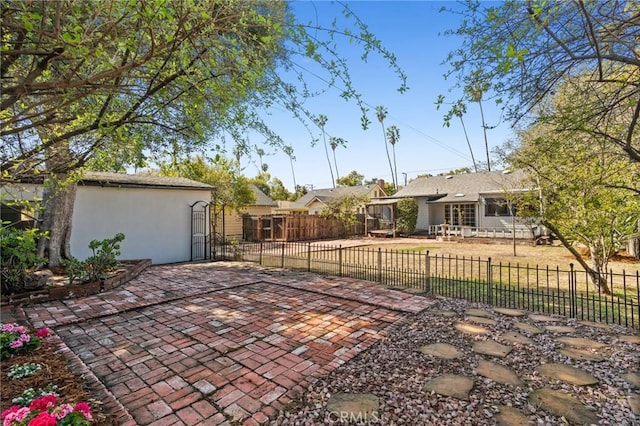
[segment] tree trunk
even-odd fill
[[[588,265],[582,256],[559,231],[557,228],[547,221],[540,222],[555,234],[554,235],[562,242],[563,246],[569,250],[578,262],[585,270],[589,276],[597,291],[600,291],[605,294],[610,295],[611,293],[610,289],[608,288],[606,276],[604,276],[595,269]]]
[[[65,182],[67,176],[57,176],[56,181],[62,184],[54,183],[52,187],[45,190],[43,197],[43,202],[44,210],[40,230],[46,232],[46,236],[40,239],[38,246],[38,254],[48,259],[48,267],[60,266],[63,259],[67,259],[71,257],[70,241],[72,225],[72,218],[77,190],[77,182],[69,183]]]
[[[638,232],[635,236],[630,237],[627,245],[627,252],[636,259],[640,259],[640,220],[638,220]]]

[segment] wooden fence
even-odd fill
[[[274,215],[252,216],[246,215],[243,219],[243,240],[251,242],[264,241],[304,241],[334,238],[342,238],[350,236],[364,234],[364,215],[358,215],[358,223],[352,226],[345,226],[339,219],[330,219],[312,215]]]

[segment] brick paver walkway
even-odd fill
[[[385,335],[385,330],[405,314],[418,312],[432,303],[429,299],[380,287],[373,283],[357,280],[265,269],[241,264],[217,263],[158,266],[151,268],[122,288],[94,296],[27,307],[24,312],[35,327],[47,326],[54,329],[67,345],[120,402],[139,425],[246,424],[263,424],[318,376],[329,372],[367,348]]]

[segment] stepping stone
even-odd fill
[[[445,317],[453,317],[457,316],[457,313],[452,311],[434,310],[430,312],[434,313],[433,314]]]
[[[565,364],[550,363],[542,365],[538,368],[538,372],[542,375],[552,379],[556,379],[579,386],[593,385],[599,383],[599,380],[592,375],[578,368]]]
[[[453,359],[460,358],[463,354],[455,346],[445,343],[438,343],[422,346],[419,350],[421,353],[435,356],[435,357],[448,360]]]
[[[635,387],[640,388],[640,372],[630,372],[625,374],[621,377],[630,384]]]
[[[577,322],[582,325],[598,328],[603,329],[611,329],[611,326],[607,324],[598,322],[583,320],[581,320]]]
[[[515,372],[511,369],[496,363],[483,360],[480,360],[476,370],[477,374],[488,378],[498,383],[516,386],[520,386],[523,384]]]
[[[555,340],[560,343],[567,344],[567,345],[579,348],[586,348],[597,349],[602,348],[607,346],[607,344],[600,342],[584,338],[568,337],[560,337]]]
[[[575,348],[571,347],[565,347],[558,350],[561,354],[575,360],[601,362],[605,360],[605,357],[597,353],[588,350]]]
[[[628,395],[627,400],[631,409],[631,410],[635,415],[640,416],[640,395],[638,394],[632,394]]]
[[[529,314],[528,318],[534,321],[543,322],[556,322],[561,321],[561,319],[544,315],[533,314]]]
[[[525,425],[529,424],[529,418],[522,413],[519,409],[512,407],[500,405],[498,406],[499,412],[495,417],[498,426],[518,426]]]
[[[465,311],[465,315],[470,316],[483,317],[487,318],[491,318],[491,314],[488,312],[484,310],[480,309],[469,309]]]
[[[519,333],[512,331],[511,331],[503,334],[502,333],[502,338],[506,341],[510,343],[514,343],[528,345],[536,343],[531,339]]]
[[[465,320],[481,324],[488,325],[496,325],[497,321],[488,318],[475,316],[466,316]]]
[[[483,341],[475,342],[473,346],[473,351],[477,353],[504,358],[514,349],[510,346],[502,345],[496,342],[490,340],[488,341]]]
[[[518,317],[525,316],[527,312],[520,310],[504,308],[493,308],[494,312],[507,316],[514,317]]]
[[[449,396],[464,400],[468,400],[468,395],[473,387],[474,383],[473,379],[463,376],[448,374],[430,380],[425,386],[425,391],[432,391],[445,396]]]
[[[375,419],[379,419],[379,399],[375,395],[366,393],[365,394],[349,393],[336,393],[328,399],[326,410],[332,413],[336,413],[340,418],[357,419],[363,421]]]
[[[547,412],[558,417],[565,417],[571,423],[583,425],[586,424],[598,424],[599,420],[597,414],[591,411],[576,398],[568,394],[548,388],[541,388],[531,393],[528,399],[531,404],[538,407]]]
[[[538,334],[542,332],[539,328],[527,323],[517,322],[514,324],[518,329],[534,334]]]
[[[559,333],[572,333],[576,331],[577,330],[573,327],[569,326],[546,326],[543,328],[547,331]]]
[[[477,335],[489,333],[489,330],[483,327],[471,324],[465,323],[457,323],[455,326],[456,329],[464,333]]]
[[[617,338],[623,342],[629,343],[640,344],[640,336],[636,335],[621,335]]]

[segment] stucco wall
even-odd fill
[[[116,188],[79,185],[74,209],[71,242],[72,255],[82,260],[91,255],[88,243],[94,239],[100,240],[113,237],[117,232],[125,233],[125,239],[121,245],[121,259],[132,259],[149,258],[156,264],[186,261],[190,260],[191,232],[190,205],[199,200],[210,200],[211,194],[206,190],[158,189],[137,188]]]

